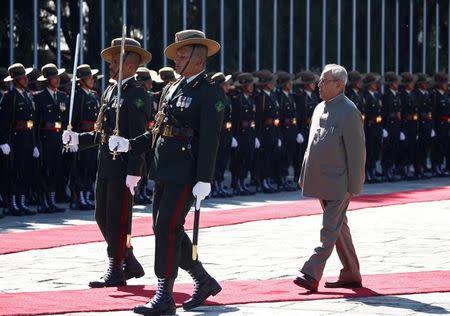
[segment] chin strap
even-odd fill
[[[185,65],[180,73],[180,75],[183,75],[184,72],[190,63],[194,52],[196,48],[199,45],[193,45],[192,44],[193,48],[190,54],[188,61]]]

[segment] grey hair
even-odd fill
[[[322,72],[322,74],[326,72],[331,72],[332,78],[335,80],[339,80],[343,82],[345,86],[347,83],[348,77],[346,69],[343,66],[335,64],[327,64],[324,68]]]

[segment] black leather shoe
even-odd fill
[[[360,288],[362,287],[362,283],[360,282],[351,282],[339,281],[340,280],[333,282],[325,282],[325,285],[323,285],[327,288]]]
[[[208,297],[217,295],[222,289],[218,282],[207,273],[200,262],[197,262],[188,272],[194,280],[195,284],[194,291],[192,297],[184,302],[183,303],[183,310],[190,310],[197,307],[202,305]]]
[[[296,278],[293,282],[298,286],[306,289],[312,292],[317,292],[318,288],[318,281],[316,280],[312,277],[306,274],[302,274],[304,275],[297,276]]]
[[[132,278],[139,278],[145,275],[145,272],[142,266],[134,255],[133,251],[133,247],[131,247],[126,249],[126,255],[124,261],[124,275],[126,280],[128,280]]]
[[[123,261],[118,260],[113,258],[109,258],[110,263],[107,271],[104,276],[103,276],[98,280],[92,281],[89,283],[89,287],[94,288],[111,287],[126,286],[126,281],[124,276],[123,267]]]
[[[133,310],[135,313],[145,315],[172,315],[176,313],[176,308],[175,303],[172,296],[173,292],[174,279],[158,279],[158,287],[154,295],[147,304],[138,306],[136,306]]]

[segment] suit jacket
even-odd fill
[[[365,178],[365,162],[366,156],[365,139],[362,116],[354,104],[343,93],[328,102],[322,102],[316,107],[312,119],[309,139],[302,166],[300,177],[300,181],[303,185],[303,195],[326,200],[341,200],[347,191],[356,195],[362,191]]]

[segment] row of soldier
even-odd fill
[[[65,152],[60,139],[62,131],[67,127],[71,76],[51,63],[41,67],[41,74],[18,63],[1,72],[0,131],[1,187],[0,192],[3,205],[12,216],[36,214],[26,203],[33,201],[38,205],[38,212],[48,213],[65,211],[55,202],[70,202],[71,209],[94,210],[92,191],[96,173],[97,155],[95,148],[78,152],[77,146],[71,146]],[[224,119],[216,165],[215,180],[212,187],[211,197],[230,197],[234,195],[250,195],[260,192],[268,193],[297,190],[299,170],[306,148],[312,114],[320,99],[316,90],[319,76],[309,71],[302,72],[295,76],[286,72],[272,73],[266,69],[252,73],[238,73],[226,76],[222,73],[210,73],[209,78],[223,88],[226,96],[224,100]],[[356,105],[364,117],[367,153],[366,182],[394,181],[449,175],[450,159],[450,104],[448,92],[448,75],[438,72],[433,79],[424,74],[403,73],[399,76],[392,72],[387,72],[382,79],[377,73],[361,74],[355,71],[349,73],[347,95]],[[75,98],[72,125],[75,132],[94,132],[99,111],[98,71],[85,64],[77,68]],[[153,126],[162,88],[179,77],[171,67],[164,67],[157,72],[140,67],[135,78],[140,82],[148,97],[143,103],[148,130]],[[147,186],[147,168],[144,169],[136,197],[136,203],[149,204],[151,191]],[[225,185],[225,173],[228,168],[231,172],[231,184]],[[150,152],[146,158],[148,166],[153,157]],[[378,160],[381,168],[376,169]],[[190,106],[181,102],[180,106]]]

